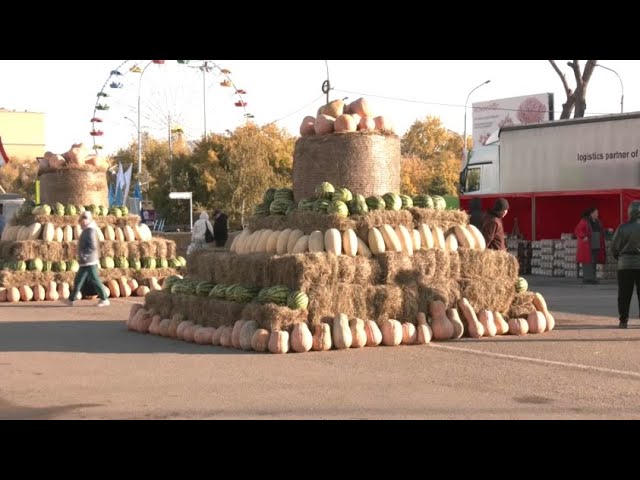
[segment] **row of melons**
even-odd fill
[[[35,301],[55,301],[69,298],[71,289],[69,283],[51,281],[43,285],[38,284],[33,286],[25,285],[18,287],[0,288],[0,302],[7,302],[11,303]],[[149,278],[149,286],[139,285],[135,279],[128,279],[123,276],[120,279],[107,281],[104,285],[107,290],[108,296],[112,298],[134,296],[144,296],[152,290],[161,290],[161,286],[155,277]],[[77,301],[83,297],[78,292]]]
[[[455,339],[461,338],[465,334],[472,338],[488,337],[505,334],[522,335],[529,333],[541,333],[554,329],[555,321],[547,309],[545,299],[537,293],[534,302],[536,310],[528,315],[527,319],[517,318],[507,321],[499,314],[484,309],[476,315],[467,299],[463,298],[457,302],[457,308],[447,308],[440,300],[429,304],[430,322],[424,312],[419,312],[415,323],[390,319],[383,321],[379,327],[375,321],[350,318],[342,313],[336,314],[331,325],[325,322],[314,326],[313,333],[305,323],[296,324],[291,331],[277,330],[270,331],[258,327],[257,321],[239,320],[231,326],[205,327],[184,319],[182,314],[176,314],[170,319],[165,319],[140,305],[133,306],[126,324],[129,330],[169,337],[199,344],[275,353],[321,351],[368,347],[426,344],[432,341]]]
[[[359,255],[367,257],[380,254],[386,251],[401,252],[411,255],[417,250],[434,248],[449,251],[457,251],[459,247],[480,250],[486,249],[485,241],[480,231],[474,225],[457,225],[449,230],[447,236],[439,226],[430,227],[422,222],[417,229],[411,230],[403,225],[399,225],[395,229],[390,225],[369,228],[367,241],[357,237],[353,229],[348,229],[343,232],[333,228],[324,232],[317,230],[305,235],[303,231],[290,229],[280,230],[263,229],[252,233],[246,229],[232,241],[230,251],[238,254],[263,253],[278,255],[311,252],[325,252],[340,255],[354,256]]]
[[[41,224],[37,222],[27,226],[9,226],[4,229],[0,238],[3,241],[14,241],[43,240],[49,242],[57,242],[78,240],[82,232],[80,225],[59,227],[55,227],[53,223],[49,223]],[[122,241],[149,241],[153,238],[151,231],[147,225],[142,223],[133,227],[127,225],[123,227],[107,225],[102,229],[96,227],[96,231],[99,241],[109,240]]]

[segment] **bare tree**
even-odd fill
[[[554,60],[548,60],[562,81],[567,98],[566,102],[562,104],[563,109],[560,118],[567,119],[571,117],[571,114],[575,107],[574,119],[584,117],[586,109],[586,96],[587,86],[593,72],[597,64],[597,60],[587,60],[583,71],[581,71],[579,60],[574,60],[566,63],[572,69],[576,82],[576,86],[573,90],[569,85],[565,75],[556,64]]]

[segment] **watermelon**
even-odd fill
[[[64,205],[58,202],[59,203],[56,203],[54,207],[55,215],[60,216],[64,216],[65,212],[65,208]]]
[[[294,199],[294,195],[292,190],[288,188],[283,188],[281,189],[280,189],[275,192],[273,202],[280,201],[288,201],[293,202]]]
[[[265,192],[263,196],[263,202],[266,204],[270,204],[274,199],[277,189],[273,188],[268,188]]]
[[[226,293],[228,286],[229,285],[222,284],[218,284],[210,291],[209,296],[220,300],[224,300],[226,297]]]
[[[385,202],[385,206],[387,210],[398,211],[402,208],[402,200],[398,194],[391,192],[383,194],[383,198]]]
[[[270,202],[269,204],[265,203],[261,204],[258,204],[254,209],[253,215],[257,216],[266,216],[270,214]]]
[[[157,268],[168,268],[168,260],[165,258],[159,258],[157,259],[156,260],[156,264]]]
[[[47,272],[52,271],[53,266],[51,261],[44,261],[42,270],[43,272]]]
[[[118,207],[113,206],[108,210],[108,214],[111,215],[118,217],[121,217],[122,215],[121,209]]]
[[[179,261],[182,267],[186,267],[187,263],[186,259],[185,258],[181,256],[177,256],[176,259],[178,261]]]
[[[121,206],[120,208],[121,214],[124,218],[125,217],[129,216],[129,212],[128,207],[124,206]]]
[[[335,191],[332,195],[331,200],[334,201],[341,201],[345,203],[345,204],[353,199],[353,195],[351,191],[346,188],[343,187],[336,190]]]
[[[440,211],[444,211],[446,208],[446,203],[445,199],[441,196],[437,195],[432,196],[432,197],[435,210]]]
[[[107,269],[111,269],[115,268],[115,263],[113,258],[108,256],[107,256],[100,258],[100,263],[102,268]]]
[[[415,196],[414,196],[412,200],[415,207],[421,208],[432,209],[434,208],[433,200],[432,199],[429,195],[423,194],[419,194]]]
[[[316,199],[322,199],[331,200],[332,196],[335,191],[335,187],[331,183],[327,182],[323,182],[315,188],[315,195]]]
[[[79,271],[79,264],[77,260],[74,259],[67,262],[67,269],[72,272],[75,273]]]
[[[196,289],[196,295],[200,297],[207,297],[211,291],[215,286],[213,283],[204,281],[199,283],[198,282]]]
[[[18,271],[25,271],[27,270],[27,266],[26,262],[22,261],[16,261],[13,266],[13,270]]]
[[[103,206],[99,206],[98,215],[103,216],[107,216],[109,212],[109,210],[107,207]]]
[[[337,201],[332,201],[327,210],[327,214],[333,214],[337,215],[341,217],[347,217],[349,214],[349,210],[346,204],[342,201],[336,200]]]
[[[115,267],[118,268],[129,268],[129,263],[126,257],[122,256],[121,256],[114,258]]]
[[[527,280],[521,277],[519,277],[516,283],[516,292],[519,293],[526,292],[528,289],[528,284]]]
[[[288,308],[295,310],[306,310],[308,306],[309,302],[309,298],[307,294],[301,291],[297,290],[290,293],[287,300],[287,304]]]
[[[65,215],[72,216],[76,215],[76,209],[75,205],[71,204],[67,204],[65,208]]]
[[[149,269],[155,269],[156,267],[156,258],[152,258],[148,257],[150,258],[143,258],[142,261],[142,268]]]
[[[303,199],[299,201],[298,205],[298,209],[302,211],[312,211],[313,209],[314,203],[314,199]]]
[[[366,198],[360,194],[356,194],[351,201],[347,204],[349,211],[349,215],[365,215],[370,210],[366,202]]]
[[[138,271],[141,270],[141,263],[140,259],[139,259],[132,257],[128,260],[129,268],[133,268]]]
[[[318,199],[314,202],[313,211],[320,213],[327,213],[330,206],[330,202],[326,199]]]
[[[41,214],[44,215],[50,215],[52,210],[50,206],[46,204],[44,204],[40,207],[41,209]]]
[[[413,207],[414,206],[412,198],[407,195],[400,195],[401,200],[402,204],[402,209],[408,209]]]
[[[173,276],[166,277],[163,282],[162,289],[166,291],[171,291],[173,285],[177,284],[176,283],[181,281],[180,277],[176,275],[171,275]]]
[[[386,203],[383,197],[375,195],[376,196],[370,196],[366,198],[366,203],[370,211],[379,210],[385,210],[386,208]]]
[[[41,272],[43,269],[43,262],[40,258],[36,258],[29,261],[28,270]]]
[[[65,261],[56,261],[58,262],[53,262],[52,266],[52,270],[55,272],[63,272],[67,271],[67,266]]]

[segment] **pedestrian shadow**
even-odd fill
[[[91,353],[134,353],[143,354],[168,353],[204,355],[202,354],[249,355],[259,353],[249,351],[191,343],[169,338],[135,332],[127,330],[124,321],[76,321],[54,320],[45,322],[0,322],[0,352],[68,352]]]

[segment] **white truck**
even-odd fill
[[[484,145],[474,149],[460,175],[461,208],[467,208],[472,197],[481,198],[483,210],[490,208],[495,198],[507,198],[511,206],[509,216],[505,220],[505,230],[515,218],[519,218],[518,226],[525,238],[532,240],[547,238],[560,238],[560,234],[572,232],[582,210],[592,207],[598,208],[606,227],[615,228],[626,219],[626,208],[631,200],[640,199],[640,112],[551,121],[529,125],[505,126],[490,137]]]

